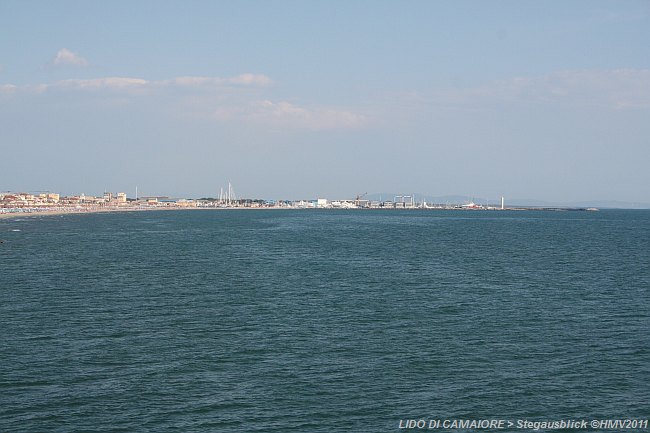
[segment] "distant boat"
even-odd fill
[[[590,208],[585,209],[588,211],[599,211],[599,209],[594,207],[590,207]]]

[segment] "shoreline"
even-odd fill
[[[550,208],[520,207],[513,207],[502,209],[497,208],[483,209],[443,208],[328,208],[292,207],[153,207],[149,208],[145,207],[126,207],[124,208],[70,208],[48,209],[44,210],[28,208],[20,211],[6,212],[0,212],[0,220],[11,219],[26,217],[49,216],[72,215],[106,213],[139,212],[164,211],[210,211],[221,210],[225,211],[232,210],[317,210],[321,209],[328,210],[427,210],[449,211],[451,210],[464,211],[484,211],[488,212],[497,211],[550,211],[573,212],[596,211],[599,209],[591,208],[564,208],[554,207]]]
[[[134,208],[118,209],[106,209],[95,208],[91,209],[67,209],[45,210],[32,210],[12,212],[0,212],[0,219],[7,219],[25,217],[50,216],[78,214],[93,214],[98,213],[121,212],[149,211],[152,210],[163,210],[161,209],[138,209]]]
[[[303,208],[275,207],[181,207],[163,207],[141,208],[130,208],[89,208],[77,209],[73,208],[69,209],[38,210],[34,209],[22,211],[8,212],[0,212],[0,220],[25,217],[50,216],[90,214],[105,213],[140,212],[163,211],[197,211],[204,210],[208,211],[213,210],[295,210],[300,210]]]

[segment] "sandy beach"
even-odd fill
[[[120,212],[144,212],[157,211],[190,210],[194,211],[235,210],[244,210],[265,209],[269,210],[296,209],[285,207],[195,207],[175,207],[137,207],[115,208],[84,208],[80,209],[72,208],[69,209],[65,208],[42,210],[28,210],[16,212],[8,212],[0,213],[0,219],[12,219],[26,217],[51,216],[75,214],[113,213]]]
[[[118,212],[130,212],[143,211],[164,210],[168,210],[164,208],[121,208],[117,209],[97,208],[92,208],[76,209],[73,208],[69,209],[36,210],[30,210],[15,212],[8,212],[0,213],[0,219],[7,219],[27,217],[50,216],[74,214],[88,214],[95,213]]]

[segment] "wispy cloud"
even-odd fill
[[[0,85],[0,93],[5,95],[22,94],[38,96],[51,94],[56,98],[65,97],[73,92],[78,95],[92,95],[93,100],[118,97],[135,100],[147,97],[164,99],[156,99],[157,103],[161,101],[170,106],[183,107],[182,112],[218,121],[261,125],[274,128],[320,130],[355,128],[368,124],[368,117],[348,109],[324,107],[318,105],[304,106],[284,101],[275,102],[268,99],[261,99],[262,95],[258,92],[238,91],[237,89],[252,87],[263,88],[273,83],[267,75],[246,73],[231,77],[182,76],[164,80],[150,80],[132,77],[106,77],[87,79],[66,79],[47,84],[35,84],[17,86],[10,84]]]
[[[441,89],[427,96],[427,100],[434,104],[451,107],[473,107],[478,108],[495,104],[550,104],[571,107],[617,109],[643,109],[650,108],[650,69],[618,69],[602,71],[594,70],[570,71],[561,71],[539,77],[518,77],[486,84],[478,87],[459,89]]]
[[[232,78],[228,81],[233,84],[244,85],[250,85],[265,86],[271,84],[271,80],[267,77],[263,75],[246,73],[247,74],[242,74]]]
[[[150,82],[139,78],[117,77],[103,77],[105,78],[87,79],[69,79],[57,81],[53,83],[47,84],[42,83],[36,84],[17,85],[9,84],[0,85],[0,94],[22,94],[41,95],[50,92],[81,91],[131,91],[145,88]]]
[[[104,77],[106,78],[88,79],[71,79],[59,81],[48,87],[55,88],[66,88],[83,90],[88,89],[119,89],[132,88],[146,86],[149,82],[146,80],[137,78],[119,77]]]
[[[73,66],[84,67],[88,65],[88,61],[84,58],[77,54],[71,51],[66,48],[62,48],[62,49],[58,51],[52,61],[52,64],[56,66]]]
[[[253,101],[246,106],[230,107],[224,107],[217,110],[215,114],[216,118],[222,121],[234,121],[251,122],[257,124],[261,124],[272,127],[298,129],[322,130],[355,128],[367,124],[368,120],[366,116],[346,110],[319,107],[315,108],[302,107],[285,101],[275,102],[269,100]]]
[[[575,103],[618,109],[629,109],[650,108],[650,70],[619,69],[610,71],[570,71],[556,74],[549,77],[543,85],[557,98],[563,98]]]
[[[164,86],[168,85],[186,87],[210,87],[230,85],[253,86],[269,86],[273,81],[267,76],[260,74],[255,74],[248,73],[228,78],[196,76],[187,76],[177,77],[171,80],[153,82],[153,84]]]
[[[592,10],[588,17],[589,19],[597,24],[603,24],[618,23],[627,24],[642,21],[648,19],[648,10],[640,9],[633,11],[617,11],[602,9]]]
[[[0,94],[11,94],[16,92],[18,88],[17,86],[9,84],[3,84],[5,85],[0,85]]]
[[[178,77],[167,80],[147,80],[142,78],[128,77],[106,77],[87,79],[66,79],[47,84],[43,83],[18,86],[5,83],[4,87],[10,86],[13,92],[22,91],[33,93],[41,93],[48,90],[58,90],[62,89],[73,90],[132,90],[176,88],[216,88],[234,86],[267,86],[273,82],[270,78],[261,74],[243,74],[229,78],[196,76],[186,76]]]

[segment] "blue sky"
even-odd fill
[[[4,1],[0,10],[0,189],[96,194],[106,190],[160,194],[195,197],[216,194],[230,179],[240,196],[274,198],[352,197],[361,192],[425,193],[436,196],[452,194],[480,197],[535,198],[548,201],[615,200],[650,202],[650,1],[340,1],[134,2]]]

